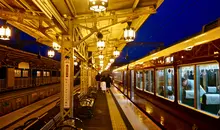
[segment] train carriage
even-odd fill
[[[206,30],[202,33],[172,46],[168,48],[149,55],[141,59],[116,69],[113,72],[116,85],[124,94],[132,100],[135,94],[151,102],[159,107],[180,118],[193,127],[194,124],[198,125],[200,129],[218,129],[217,125],[220,121],[219,117],[220,115],[220,80],[219,76],[220,48],[220,26],[210,30]]]

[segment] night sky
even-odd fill
[[[220,18],[220,0],[164,0],[163,4],[159,8],[156,14],[151,15],[147,21],[143,24],[136,34],[136,38],[134,42],[128,44],[123,50],[120,56],[115,60],[116,64],[120,64],[127,63],[133,60],[137,60],[146,55],[151,51],[155,49],[156,43],[164,43],[164,46],[167,47],[172,45],[183,39],[201,31],[203,25],[207,24],[219,18]],[[39,53],[39,48],[41,56],[47,56],[47,51],[50,47],[34,42],[37,40],[15,28],[13,28],[12,40],[12,44],[16,44],[22,50],[34,53]],[[53,59],[60,60],[60,54],[57,53]],[[128,59],[124,58],[128,52]],[[5,22],[1,21],[1,25]],[[19,44],[24,43],[21,45]]]
[[[137,43],[129,43],[123,50],[120,56],[116,59],[116,63],[127,63],[132,60],[136,60],[146,55],[151,51],[156,48],[151,45],[154,43],[148,44],[140,44],[140,42],[160,42],[164,43],[164,46],[167,47],[172,45],[183,39],[201,31],[203,25],[207,24],[219,18],[220,18],[220,0],[165,0],[161,6],[158,9],[156,14],[150,16],[148,20],[141,27],[136,34],[136,38],[134,42],[139,42]],[[125,57],[128,51],[129,60],[126,60]],[[137,44],[135,46],[131,44]]]

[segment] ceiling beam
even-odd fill
[[[0,18],[2,16],[9,17],[13,17],[14,16],[19,17],[25,19],[33,20],[33,19],[37,20],[41,20],[45,21],[52,22],[51,20],[46,17],[33,15],[31,14],[27,14],[19,12],[13,12],[7,11],[0,9]]]
[[[154,9],[149,9],[148,7],[144,7],[142,8],[138,8],[133,11],[132,9],[129,9],[127,13],[117,14],[116,12],[115,15],[103,16],[99,17],[101,16],[99,16],[88,18],[80,19],[78,18],[77,20],[77,18],[73,20],[73,24],[87,23],[91,22],[100,21],[106,20],[113,19],[116,17],[119,18],[128,17],[130,18],[137,17],[148,14],[155,14],[156,12],[156,10]]]
[[[9,9],[13,12],[14,12],[14,10],[11,6],[7,4],[8,3],[3,0],[0,0],[1,3],[3,4]]]
[[[139,2],[139,0],[135,0],[132,7],[133,10],[136,8]]]

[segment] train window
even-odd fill
[[[50,76],[50,72],[47,72],[47,76]]]
[[[196,68],[196,89],[197,93],[196,97],[197,101],[197,105],[196,103],[198,109],[202,110],[215,115],[219,115],[220,113],[220,92],[219,73],[219,67],[218,63],[214,63],[212,64],[205,64],[197,65]]]
[[[137,71],[136,71],[136,88],[142,90],[143,90],[143,81],[142,78],[143,80],[142,73],[143,72]]]
[[[178,75],[179,79],[179,102],[182,104],[186,104],[184,105],[192,106],[193,108],[194,104],[194,66],[182,66],[184,67],[179,67],[179,77]]]
[[[114,81],[121,83],[122,83],[122,72],[116,71],[118,72],[114,72]]]
[[[153,93],[154,91],[154,71],[152,70],[146,70],[144,73],[144,82],[145,80],[144,85],[144,91],[150,92]]]
[[[40,77],[41,75],[41,71],[37,71],[37,77]]]
[[[156,87],[157,95],[164,96],[165,96],[165,90],[164,92],[165,87],[164,89],[165,85],[164,80],[164,70],[163,69],[161,70],[157,70],[156,73]]]
[[[172,68],[166,68],[165,71],[165,89],[166,87],[165,92],[165,97],[171,100],[174,100],[174,69]]]
[[[16,70],[15,68],[14,73],[15,71],[15,77],[21,77],[21,70]]]
[[[28,77],[28,70],[23,70],[22,73],[22,77]]]
[[[47,72],[45,71],[43,71],[43,76],[47,76]]]
[[[123,82],[124,84],[123,85],[125,89],[127,85],[127,71],[124,71]]]

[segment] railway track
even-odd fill
[[[59,94],[56,94],[49,97],[32,104],[20,109],[3,116],[0,119],[0,129],[10,129],[10,130],[15,128],[19,126],[24,124],[27,121],[33,118],[40,117],[46,113],[47,113],[47,111],[51,109],[55,106],[56,106],[57,102],[59,102]]]

